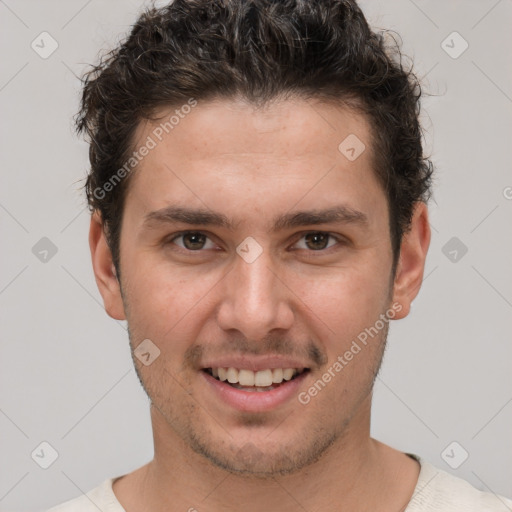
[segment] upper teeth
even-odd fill
[[[268,387],[274,384],[280,383],[284,380],[288,381],[292,379],[294,375],[301,372],[302,370],[291,368],[281,369],[283,368],[261,370],[256,372],[246,369],[238,369],[232,367],[228,368],[211,368],[212,375],[222,381],[227,381],[232,384],[239,384],[242,386]]]

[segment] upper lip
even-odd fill
[[[309,368],[309,365],[302,361],[296,359],[277,356],[267,356],[253,357],[233,356],[231,357],[225,357],[217,359],[208,360],[203,363],[200,369],[213,368],[226,368],[247,369],[255,372],[261,370],[281,368],[283,369],[290,368]]]

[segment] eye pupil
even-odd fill
[[[183,235],[183,239],[184,245],[187,249],[191,250],[198,249],[202,248],[205,242],[206,236],[200,233],[187,233]],[[187,243],[188,240],[191,243]]]
[[[329,235],[324,233],[310,233],[306,235],[305,236],[306,242],[309,248],[318,249],[320,250],[323,249],[327,246]],[[315,245],[312,247],[310,247],[309,242],[313,240],[313,244],[318,244],[320,245]]]

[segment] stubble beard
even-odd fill
[[[185,399],[175,401],[167,394],[158,392],[166,390],[157,384],[163,380],[148,378],[144,379],[141,374],[142,365],[136,359],[133,353],[132,334],[128,326],[132,357],[138,378],[151,403],[152,414],[160,415],[167,425],[181,440],[186,446],[218,468],[233,474],[254,479],[271,479],[276,477],[297,473],[321,459],[333,445],[342,443],[352,420],[362,404],[372,391],[375,380],[380,370],[387,340],[389,325],[386,323],[379,340],[371,341],[380,345],[374,355],[371,377],[353,405],[349,414],[342,417],[338,423],[330,426],[322,423],[322,418],[317,418],[306,432],[298,433],[293,441],[285,445],[270,445],[276,448],[271,451],[266,451],[250,441],[238,447],[234,441],[230,441],[228,432],[223,440],[214,440],[207,425],[199,423],[194,418],[204,416],[204,407],[199,399],[186,392],[189,383],[181,382],[176,391]],[[257,428],[258,423],[264,425],[266,421],[257,414],[241,416],[241,422],[251,428]],[[215,427],[222,424],[222,418],[214,419],[208,415]],[[293,421],[293,414],[282,423]],[[174,378],[169,374],[167,380]],[[164,373],[170,373],[164,369]]]

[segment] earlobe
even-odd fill
[[[117,278],[111,252],[106,239],[100,214],[97,211],[92,214],[89,233],[89,242],[94,273],[97,285],[104,302],[105,309],[108,315],[117,320],[126,320],[121,293],[120,285]]]
[[[420,290],[423,279],[426,257],[430,243],[431,233],[428,218],[428,212],[427,205],[421,201],[416,204],[411,223],[410,230],[403,236],[393,291],[393,303],[399,303],[402,307],[399,314],[396,315],[396,319],[404,318],[409,314],[412,303]]]

